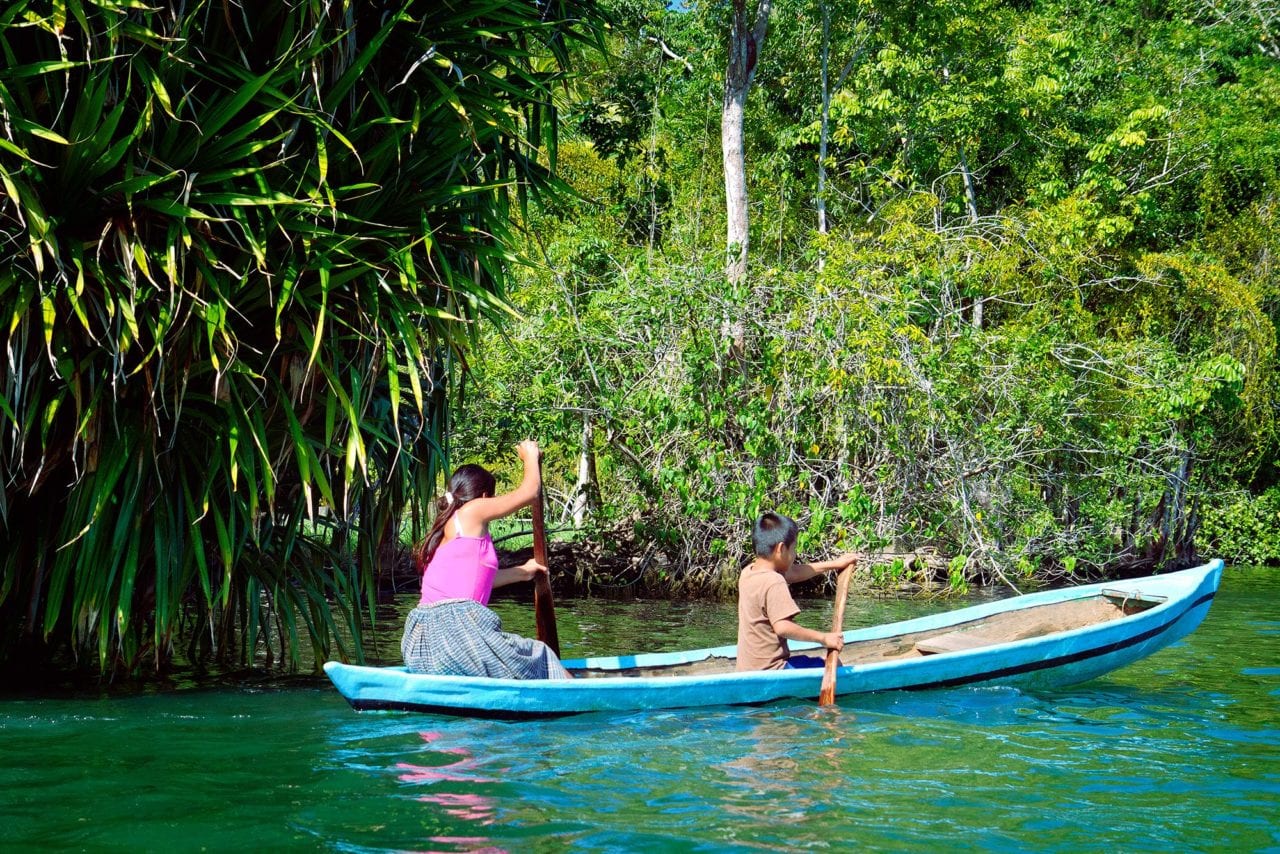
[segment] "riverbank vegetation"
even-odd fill
[[[928,575],[958,587],[1172,567],[1208,553],[1253,561],[1280,559],[1275,329],[1280,241],[1280,25],[1275,3],[1198,0],[1030,1],[733,0],[723,3],[404,3],[380,11],[352,3],[234,8],[205,3],[157,6],[73,1],[9,4],[0,15],[1,340],[7,362],[0,397],[1,662],[65,651],[102,669],[162,667],[172,656],[288,660],[301,642],[325,653],[369,609],[449,461],[510,465],[515,440],[541,439],[556,515],[601,569],[580,560],[575,578],[683,595],[724,591],[743,562],[751,517],[769,507],[803,522],[802,554],[861,549],[886,583]]]
[[[751,223],[748,275],[733,276],[740,237],[726,240],[723,120],[731,111],[724,84],[737,4],[623,4],[612,44],[615,56],[575,92],[575,133],[561,144],[561,171],[585,200],[532,213],[525,224],[528,258],[512,297],[529,320],[483,351],[459,426],[467,451],[496,460],[494,447],[526,434],[557,437],[567,505],[592,506],[598,523],[624,525],[664,551],[668,585],[724,589],[746,558],[748,521],[763,507],[792,514],[806,525],[801,553],[848,547],[880,553],[880,572],[900,578],[923,547],[942,557],[926,569],[956,585],[1183,566],[1201,552],[1259,561],[1276,557],[1276,343],[1280,74],[1275,5],[1186,2],[887,3],[777,0],[765,40],[751,41],[758,61],[745,124]]]

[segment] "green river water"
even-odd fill
[[[923,851],[946,849],[1065,851],[1280,851],[1280,569],[1231,568],[1203,626],[1176,646],[1100,680],[1044,694],[986,687],[857,698],[826,710],[807,704],[578,717],[518,723],[451,719],[405,713],[355,713],[325,681],[255,682],[107,697],[0,696],[0,851],[44,850],[637,851],[748,851],[796,849]],[[734,605],[596,600],[557,602],[565,656],[689,648],[733,641]],[[854,597],[845,620],[851,628],[958,605]],[[509,600],[496,605],[509,630],[533,633],[528,605]],[[830,602],[810,602],[800,621],[816,626],[829,617]]]

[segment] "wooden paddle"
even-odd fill
[[[560,652],[554,607],[548,573],[538,573],[535,579],[534,599],[537,639],[544,643],[559,657]],[[538,563],[548,567],[544,517],[544,497],[541,482],[541,458],[539,454],[539,490],[532,506],[533,532],[533,556]]]
[[[839,663],[839,652],[835,650],[827,650],[824,671],[818,701],[819,706],[831,705],[835,702],[836,674]],[[838,576],[832,632],[841,633],[847,595],[854,563],[840,571]]]

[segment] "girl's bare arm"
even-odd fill
[[[541,485],[538,461],[540,452],[535,441],[526,440],[516,447],[522,460],[524,469],[520,485],[512,491],[491,497],[473,499],[458,511],[464,533],[470,536],[478,535],[481,529],[495,519],[503,518],[532,503]]]

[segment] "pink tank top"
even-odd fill
[[[493,583],[498,567],[498,558],[491,536],[487,531],[482,537],[466,537],[461,534],[460,524],[455,516],[455,537],[437,548],[423,575],[420,605],[426,605],[445,599],[468,599],[487,605],[492,591]]]

